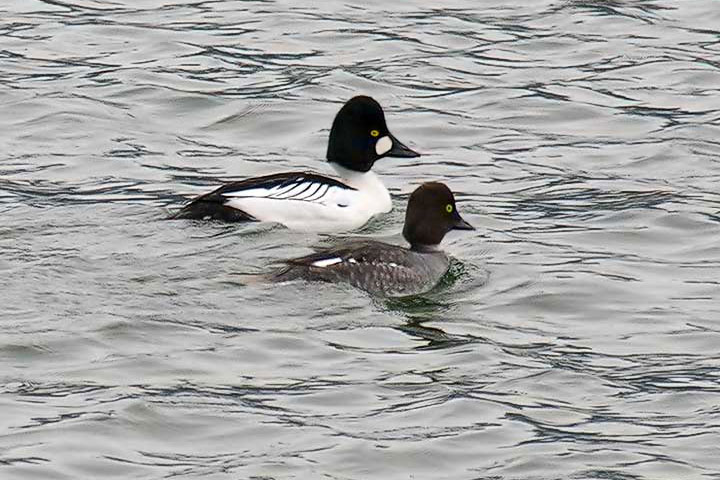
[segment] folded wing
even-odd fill
[[[228,221],[251,221],[256,220],[285,222],[284,218],[297,210],[297,202],[302,202],[307,207],[311,205],[319,207],[342,207],[349,193],[356,190],[337,180],[308,172],[290,172],[252,178],[226,184],[211,192],[197,197],[172,217],[178,219],[212,219]]]

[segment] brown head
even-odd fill
[[[474,228],[459,215],[453,194],[445,184],[437,182],[428,182],[417,188],[411,195],[408,204],[403,232],[403,236],[410,243],[412,250],[425,250],[435,248],[450,230],[474,230]]]

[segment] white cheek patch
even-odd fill
[[[392,141],[389,136],[385,136],[381,138],[376,142],[375,148],[377,155],[383,155],[391,149],[393,145]]]
[[[311,264],[313,266],[323,268],[342,262],[342,258],[330,258],[316,261]]]

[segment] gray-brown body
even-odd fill
[[[388,296],[402,296],[413,295],[430,291],[440,280],[449,269],[449,259],[446,254],[438,250],[419,251],[375,241],[354,242],[288,261],[286,266],[272,275],[274,281],[285,281],[299,279],[332,282],[345,282],[373,294]]]

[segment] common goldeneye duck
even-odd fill
[[[386,296],[402,296],[418,294],[431,290],[442,279],[449,267],[449,257],[437,247],[449,230],[475,230],[458,213],[453,194],[447,186],[441,183],[432,182],[421,185],[410,195],[402,234],[409,244],[410,248],[373,241],[359,241],[328,249],[306,256],[286,261],[286,266],[270,276],[273,281],[285,281],[299,279],[333,282],[346,282],[371,293]]]
[[[177,219],[210,219],[228,221],[263,221],[276,222],[296,230],[320,232],[346,231],[361,227],[374,215],[390,211],[392,206],[389,192],[377,176],[370,170],[377,160],[386,156],[411,158],[420,156],[395,138],[388,129],[382,108],[375,100],[367,96],[356,96],[345,103],[336,116],[331,128],[326,158],[341,179],[336,179],[308,172],[289,172],[251,178],[226,184],[209,193],[197,197],[170,218]]]

